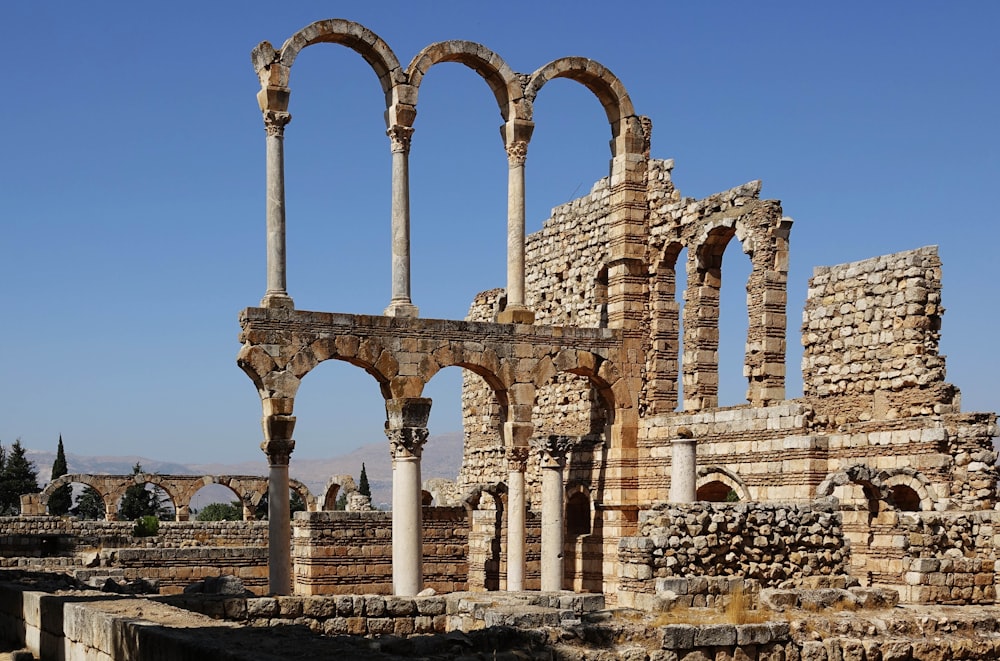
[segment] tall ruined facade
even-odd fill
[[[424,588],[432,521],[444,522],[466,554],[468,589],[589,590],[616,599],[622,589],[650,591],[655,540],[647,536],[650,507],[671,497],[672,447],[695,448],[699,464],[693,497],[708,501],[810,501],[818,496],[837,495],[843,535],[808,531],[834,521],[827,504],[802,515],[792,541],[826,573],[842,571],[844,536],[855,542],[850,568],[870,582],[896,585],[906,576],[905,598],[931,600],[986,601],[995,598],[993,521],[996,481],[993,414],[961,414],[957,389],[944,382],[944,358],[939,355],[940,265],[933,248],[818,270],[810,285],[804,328],[804,397],[788,401],[785,393],[788,261],[790,224],[777,201],[760,199],[757,181],[699,200],[683,198],[670,181],[672,162],[650,158],[652,121],[637,113],[622,81],[599,62],[579,57],[558,58],[529,73],[514,72],[499,54],[471,41],[430,43],[404,66],[386,42],[366,27],[340,18],[308,24],[277,48],[265,40],[252,51],[266,143],[266,289],[259,305],[242,310],[239,363],[261,397],[263,450],[269,465],[269,590],[279,595],[320,585],[330,576],[331,523],[320,515],[299,521],[293,562],[288,500],[298,390],[309,373],[327,359],[349,362],[375,379],[385,400],[387,445],[393,461],[391,585],[395,595],[416,595]],[[352,49],[370,65],[384,94],[386,130],[391,157],[391,294],[383,315],[297,310],[286,284],[284,134],[289,124],[293,64],[305,48],[330,43]],[[477,296],[466,320],[422,319],[410,282],[409,160],[421,82],[431,68],[446,61],[465,65],[482,77],[498,106],[507,161],[507,285]],[[534,106],[549,80],[571,79],[592,93],[605,112],[611,136],[610,172],[587,196],[557,208],[540,232],[525,236],[525,171],[534,125]],[[437,372],[452,365],[464,368],[465,455],[455,500],[468,512],[467,529],[425,512],[420,465],[432,403],[423,390]],[[719,408],[719,306],[726,248],[735,242],[749,264],[745,353],[746,405]],[[727,561],[736,575],[786,576],[794,548],[751,548]],[[764,503],[745,523],[760,531],[793,510]],[[710,542],[683,531],[696,556]],[[718,563],[691,563],[688,571],[718,571]],[[656,566],[658,580],[679,569]],[[716,516],[745,515],[739,507]]]
[[[783,217],[779,201],[759,199],[759,181],[699,200],[682,198],[669,179],[673,162],[649,159],[646,168],[646,219],[649,227],[641,298],[643,369],[635,456],[628,482],[637,509],[670,498],[671,440],[690,433],[697,441],[697,497],[704,501],[810,501],[821,496],[837,496],[846,538],[851,540],[850,571],[864,581],[896,587],[905,599],[928,600],[941,594],[903,583],[913,549],[899,540],[915,528],[944,527],[955,518],[979,543],[967,542],[962,555],[982,558],[985,574],[992,574],[995,544],[989,533],[996,496],[995,414],[961,412],[959,390],[945,381],[945,357],[938,352],[941,323],[941,264],[934,246],[843,265],[815,268],[802,318],[804,395],[794,399],[785,398],[786,296],[790,219]],[[526,240],[526,299],[540,325],[607,327],[609,190],[607,179],[597,182],[590,194],[554,209],[541,230]],[[596,390],[585,380],[562,374],[538,392],[532,416],[536,435],[569,437],[564,489],[567,526],[565,577],[568,587],[595,589],[603,572],[607,588],[609,544],[594,545],[588,537],[600,528],[609,439],[603,434],[607,413]],[[747,404],[718,407],[719,295],[726,247],[735,242],[726,259],[748,259],[746,348],[743,364]],[[503,452],[496,442],[497,410],[491,391],[470,374],[463,389],[466,447],[459,483],[465,487],[504,482]],[[470,307],[469,320],[492,319],[503,304],[503,289],[480,294]],[[529,459],[527,478],[537,509],[540,477],[537,463]],[[684,269],[686,290],[677,292],[678,269]],[[982,591],[962,601],[990,602]]]

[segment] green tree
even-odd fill
[[[290,490],[289,503],[290,514],[292,515],[296,512],[306,510],[306,504],[300,495],[294,490]],[[254,517],[259,520],[267,520],[269,517],[268,493],[265,493],[254,510]]]
[[[48,508],[49,514],[56,516],[62,516],[68,514],[72,506],[72,491],[71,486],[67,484],[53,491],[48,500]],[[68,473],[68,467],[64,451],[64,447],[62,438],[60,433],[58,444],[57,455],[53,464],[50,479],[54,481],[58,478]]]
[[[20,495],[40,492],[37,482],[37,471],[31,462],[27,459],[25,450],[18,438],[12,445],[9,452],[4,452],[2,470],[0,470],[0,514],[9,515],[17,515],[20,510]]]
[[[165,513],[155,489],[147,488],[148,484],[136,484],[127,488],[119,507],[119,519],[124,520],[136,520],[146,516],[160,516]],[[133,469],[133,475],[138,475],[143,472],[141,464],[137,462]]]
[[[364,462],[363,461],[361,472],[359,477],[358,492],[366,497],[371,498],[371,491]]]
[[[338,496],[335,503],[335,510],[340,511],[346,510],[347,502],[347,495],[346,491],[341,491]]]
[[[106,518],[106,508],[103,500],[100,495],[93,487],[85,486],[83,491],[78,498],[75,506],[70,509],[71,514],[81,519],[88,520],[97,520]]]
[[[238,521],[243,519],[242,515],[243,511],[242,504],[238,501],[233,501],[230,503],[212,503],[205,506],[197,513],[196,521]]]

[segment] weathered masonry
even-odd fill
[[[984,581],[999,546],[991,531],[997,484],[993,413],[962,413],[958,389],[944,381],[944,357],[937,351],[942,316],[940,262],[933,247],[817,270],[810,283],[802,330],[804,395],[790,400],[785,392],[789,239],[792,223],[776,200],[761,200],[757,181],[699,200],[682,197],[670,178],[674,162],[650,157],[652,122],[636,113],[623,84],[606,67],[585,58],[559,58],[526,75],[513,72],[499,55],[478,44],[456,40],[430,45],[403,67],[385,41],[361,25],[337,19],[312,23],[276,49],[264,41],[253,52],[267,145],[267,286],[261,304],[242,311],[239,364],[258,387],[269,476],[270,590],[283,595],[291,589],[288,465],[294,446],[294,401],[303,378],[323,360],[343,360],[363,369],[379,383],[387,408],[386,430],[393,459],[392,591],[414,595],[423,587],[420,459],[431,405],[423,389],[436,372],[451,365],[464,368],[465,456],[454,503],[472,506],[468,584],[481,589],[591,590],[632,603],[681,568],[662,560],[680,552],[659,547],[661,531],[688,516],[716,516],[727,525],[774,527],[764,521],[791,516],[810,522],[787,536],[797,548],[775,550],[767,533],[753,536],[763,545],[721,555],[716,533],[676,535],[690,572],[716,572],[699,557],[728,558],[727,574],[771,582],[790,572],[787,554],[818,559],[810,571],[851,574],[864,582],[899,588],[904,599],[942,601],[938,581],[959,581],[946,599],[957,603],[986,602],[996,594]],[[319,43],[338,43],[354,50],[371,65],[383,89],[392,162],[392,289],[383,317],[296,310],[286,284],[283,136],[290,119],[291,68],[303,48]],[[481,75],[498,105],[508,162],[507,285],[478,295],[465,321],[420,319],[410,283],[408,163],[421,80],[431,66],[447,61],[465,64]],[[534,108],[546,82],[559,76],[577,81],[593,92],[606,113],[612,138],[610,172],[588,195],[556,209],[538,233],[524,236],[524,187]],[[746,286],[745,405],[719,407],[719,372],[719,322],[723,265],[734,258],[750,261]],[[740,501],[738,510],[713,512],[681,503],[656,515],[663,525],[641,524],[640,512],[660,501]],[[846,556],[822,548],[846,539],[855,544]],[[826,525],[836,531],[816,542],[808,528]],[[802,502],[837,495],[835,511],[825,501],[811,509]]]

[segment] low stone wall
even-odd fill
[[[916,603],[965,604],[996,604],[997,560],[996,546],[1000,541],[1000,511],[985,511],[964,513],[938,513],[928,512],[899,514],[898,525],[908,542],[903,563],[903,585],[895,586],[904,602]]]
[[[625,594],[651,594],[657,591],[657,579],[672,577],[730,576],[757,581],[762,587],[772,587],[789,580],[800,580],[811,577],[846,574],[847,551],[838,513],[832,501],[815,501],[810,503],[705,503],[660,505],[640,513],[639,526],[640,536],[622,539],[619,548],[622,604],[631,603]]]
[[[113,566],[123,571],[125,578],[129,580],[142,579],[157,581],[161,594],[173,594],[179,592],[192,583],[221,575],[230,575],[239,577],[247,588],[257,594],[266,594],[268,590],[268,549],[257,547],[196,547],[192,548],[144,548],[120,549],[114,552]]]
[[[55,552],[66,553],[74,550],[124,548],[139,546],[176,547],[192,546],[239,547],[267,547],[268,521],[243,521],[189,522],[160,521],[159,534],[154,537],[142,538],[133,536],[134,523],[127,521],[105,521],[79,520],[68,517],[40,516],[20,516],[16,517],[0,517],[0,556],[41,556]]]
[[[305,595],[366,593],[392,594],[392,555],[391,512],[297,512],[293,522],[293,553],[295,593]],[[465,590],[469,571],[468,560],[469,523],[465,507],[424,507],[423,512],[423,567],[424,585],[442,593]]]

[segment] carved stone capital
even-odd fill
[[[531,449],[529,446],[510,446],[505,449],[505,457],[509,472],[525,472],[527,468],[527,463]]]
[[[387,134],[391,142],[391,151],[396,152],[409,153],[411,141],[414,130],[412,127],[398,125],[394,125],[387,130]]]
[[[532,445],[534,450],[539,453],[540,466],[543,468],[561,468],[565,465],[567,452],[573,447],[573,437],[561,435],[551,435],[543,439],[535,439]]]
[[[295,445],[295,441],[291,439],[281,439],[277,440],[267,440],[261,443],[260,447],[267,456],[269,465],[274,466],[288,466],[290,459],[290,455],[294,449]]]
[[[512,166],[523,166],[526,162],[528,146],[527,141],[519,140],[511,143],[506,146],[506,150],[508,155],[509,164]]]
[[[270,110],[265,110],[263,113],[265,128],[267,135],[272,136],[283,137],[284,128],[291,120],[291,114],[287,112]]]
[[[394,429],[386,429],[385,433],[391,444],[391,455],[392,459],[409,458],[420,458],[422,454],[422,449],[428,437],[428,432],[427,428],[409,427]]]

